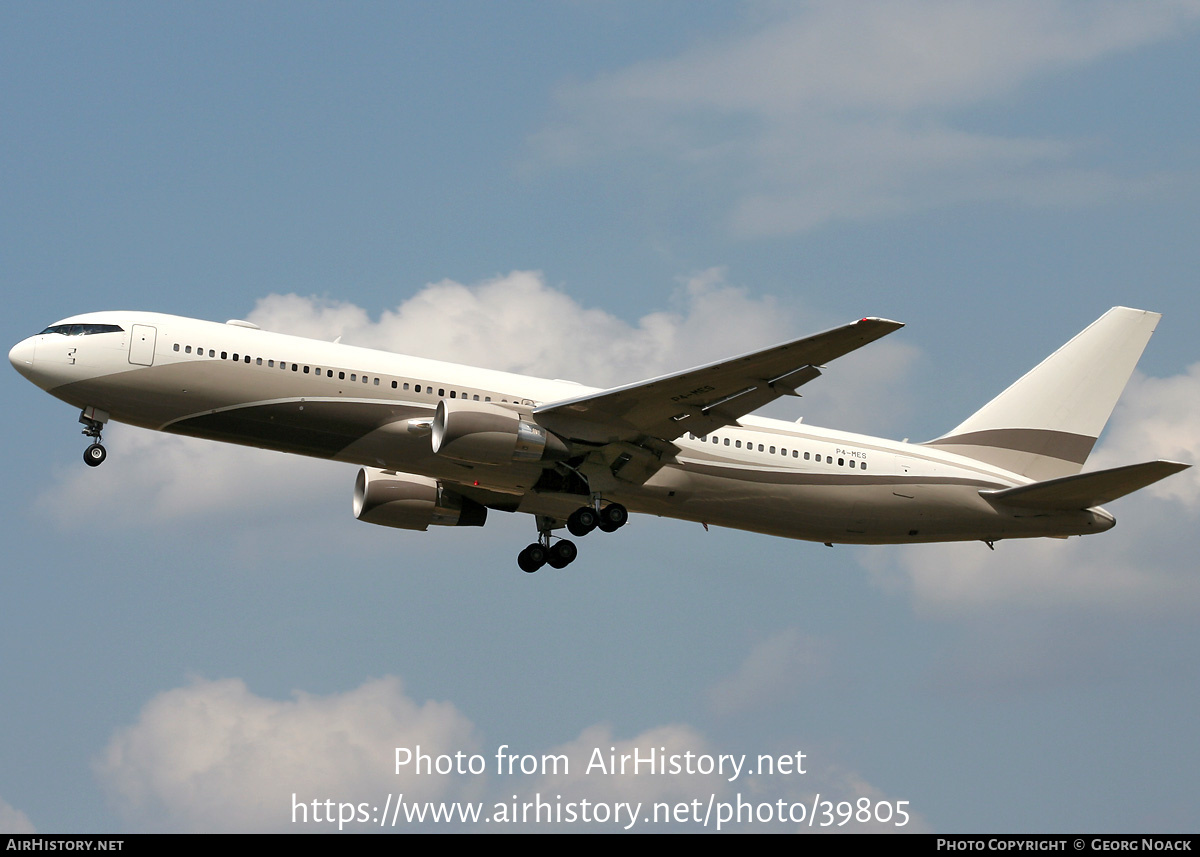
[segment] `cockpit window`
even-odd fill
[[[40,333],[45,334],[55,333],[70,336],[88,335],[102,333],[123,332],[123,328],[117,325],[109,324],[60,324],[50,326]]]

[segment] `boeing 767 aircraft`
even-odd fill
[[[563,568],[577,556],[576,544],[553,533],[565,526],[574,537],[621,528],[631,511],[820,542],[869,544],[975,540],[1082,535],[1109,530],[1116,520],[1100,506],[1190,466],[1162,460],[1085,473],[1080,472],[1161,316],[1120,306],[1112,309],[956,428],[926,443],[910,444],[747,415],[820,376],[827,363],[902,327],[901,323],[872,317],[763,350],[625,386],[602,389],[268,332],[241,320],[223,324],[145,312],[100,312],[66,318],[11,348],[9,360],[30,381],[81,411],[89,466],[105,461],[100,432],[109,419],[156,430],[360,464],[353,494],[353,514],[364,522],[419,531],[437,525],[483,526],[489,510],[534,514],[538,537],[517,555],[520,569]]]

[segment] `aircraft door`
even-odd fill
[[[156,338],[156,328],[148,325],[133,324],[131,333],[129,349],[129,362],[135,364],[149,366],[153,364],[154,351]]]

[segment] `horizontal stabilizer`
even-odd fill
[[[999,502],[1013,506],[1051,510],[1066,510],[1085,509],[1101,505],[1143,488],[1190,466],[1179,462],[1159,460],[1149,462],[1072,475],[1001,490],[983,490],[979,493],[990,501]]]

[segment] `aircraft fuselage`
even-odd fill
[[[31,381],[72,406],[143,428],[335,460],[438,480],[490,508],[532,513],[562,520],[592,491],[633,511],[794,538],[833,543],[895,543],[1075,535],[1111,529],[1115,519],[1101,508],[1049,512],[1012,507],[986,499],[980,491],[1028,484],[1031,479],[944,450],[752,416],[702,435],[687,434],[654,449],[623,442],[587,447],[578,469],[588,486],[585,494],[541,460],[497,465],[463,463],[433,452],[429,429],[440,401],[498,404],[532,421],[536,406],[598,392],[595,388],[224,324],[153,313],[99,312],[67,319],[13,347],[9,361]]]

